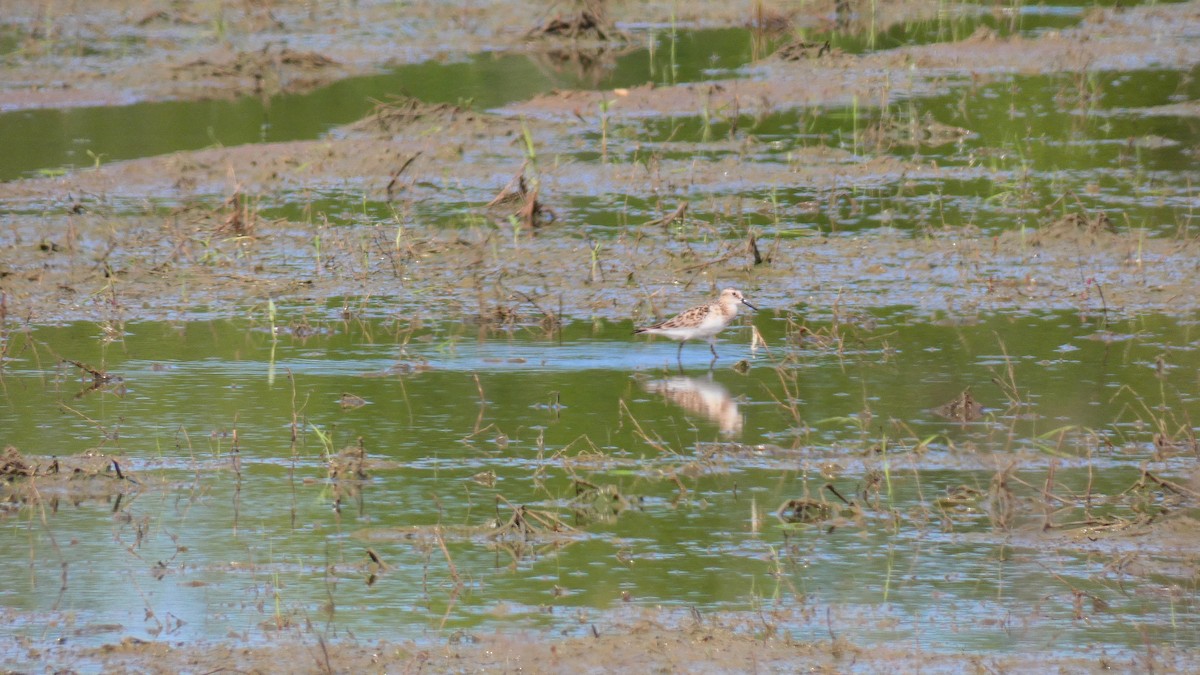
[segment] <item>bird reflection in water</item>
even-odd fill
[[[740,414],[738,404],[724,386],[709,379],[699,379],[683,376],[679,376],[660,380],[653,380],[646,383],[645,387],[648,392],[661,394],[669,401],[692,413],[698,414],[717,424],[722,434],[729,435],[737,435],[741,433],[745,418]]]

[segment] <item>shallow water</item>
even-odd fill
[[[1176,71],[1151,70],[1095,75],[1082,82],[1077,76],[998,76],[989,84],[955,88],[951,94],[902,100],[887,110],[866,107],[789,111],[759,117],[743,116],[734,121],[690,116],[646,121],[624,135],[640,140],[636,151],[683,157],[694,153],[698,144],[729,138],[748,140],[702,152],[708,158],[727,156],[786,167],[797,161],[794,153],[808,147],[828,146],[851,152],[850,166],[880,155],[891,155],[938,167],[939,171],[902,176],[886,173],[848,173],[843,184],[833,188],[796,185],[784,173],[776,186],[747,185],[731,174],[716,197],[734,195],[769,206],[793,229],[798,220],[815,232],[851,232],[883,226],[923,229],[971,225],[992,233],[1045,224],[1072,210],[1108,211],[1117,227],[1147,228],[1154,234],[1176,235],[1190,228],[1198,178],[1191,140],[1200,135],[1200,122],[1193,115],[1156,113],[1152,109],[1200,97],[1197,79]],[[818,217],[806,215],[805,204],[827,206]],[[758,224],[770,233],[775,222],[761,215]]]
[[[582,635],[607,617],[655,607],[743,617],[752,630],[816,640],[831,637],[941,651],[1034,649],[1091,654],[1163,643],[1194,649],[1197,640],[1195,420],[1200,411],[1197,317],[1063,312],[944,315],[897,306],[834,313],[833,289],[822,289],[824,305],[768,307],[751,319],[769,346],[753,348],[746,326],[725,332],[715,364],[705,344],[686,345],[632,336],[629,321],[569,321],[562,331],[439,322],[436,304],[418,320],[381,301],[282,306],[274,323],[260,305],[233,319],[23,327],[7,316],[0,369],[0,441],[34,457],[70,458],[91,448],[117,457],[122,472],[36,480],[37,499],[6,483],[0,508],[3,647],[112,643],[126,637],[270,640],[275,630],[392,640],[534,625]],[[1194,73],[1148,71],[1087,77],[1007,76],[900,103],[893,110],[823,109],[730,121],[687,117],[611,130],[668,159],[731,155],[785,169],[790,151],[818,145],[843,149],[854,163],[887,153],[953,168],[952,178],[881,175],[847,180],[845,189],[731,180],[710,192],[687,193],[697,203],[744,203],[717,236],[744,236],[744,224],[778,236],[973,225],[991,234],[1043,224],[1076,209],[1109,211],[1117,228],[1147,228],[1151,235],[1191,234],[1196,118],[1144,110],[1200,97]],[[672,56],[662,28],[655,47],[624,54],[599,75],[557,71],[530,57],[483,55],[462,63],[422,64],[293,97],[9,114],[0,123],[20,136],[0,161],[0,180],[47,168],[87,165],[89,148],[109,161],[211,145],[314,137],[363,115],[373,99],[400,92],[489,108],[557,87],[603,87],[741,76],[756,47],[745,30],[681,33]],[[1039,4],[1002,19],[938,21],[872,36],[830,34],[839,49],[859,51],[965,37],[982,24],[1028,35],[1072,24],[1084,8]],[[588,183],[553,205],[576,232],[603,237],[661,215],[662,203]],[[393,222],[392,206],[335,189],[315,196],[264,195],[260,216],[303,222],[306,211],[348,227]],[[458,199],[412,204],[403,227],[461,226],[494,194],[474,185]],[[504,539],[493,536],[519,504],[578,531]],[[931,119],[972,132],[959,142],[906,144],[904,123]],[[784,523],[775,510],[799,497],[827,503],[835,518],[816,524]],[[967,389],[983,406],[978,420],[948,420],[943,407]],[[361,440],[368,479],[330,478]],[[597,160],[598,137],[545,150],[586,163]],[[889,143],[866,146],[861,130],[889,119],[902,123]],[[265,242],[262,254],[311,263],[310,256]],[[96,388],[93,378],[66,358],[119,377]],[[918,293],[923,279],[958,272],[944,264],[902,287]],[[682,292],[660,300],[668,311],[696,300]],[[155,129],[137,140],[122,128]]]
[[[752,319],[771,347],[751,349],[746,328],[727,332],[713,370],[705,345],[687,345],[679,365],[674,343],[631,338],[629,323],[573,323],[553,336],[532,327],[494,333],[464,326],[415,326],[389,319],[339,320],[318,310],[283,312],[278,342],[261,322],[127,323],[122,339],[106,343],[98,326],[83,323],[10,334],[0,418],[8,442],[28,453],[66,457],[92,447],[121,458],[123,471],[141,481],[120,499],[54,493],[0,521],[9,542],[0,556],[10,617],[4,635],[89,643],[124,635],[259,639],[259,628],[282,624],[368,639],[424,634],[441,628],[486,629],[497,622],[579,629],[605,612],[661,605],[738,612],[767,608],[800,638],[823,635],[828,606],[839,634],[858,640],[898,640],[931,649],[1004,649],[1024,645],[1072,652],[1098,642],[1134,650],[1150,630],[1159,641],[1195,645],[1196,584],[1174,545],[1157,540],[1076,540],[1061,533],[1077,529],[1088,493],[1093,514],[1133,520],[1139,511],[1194,516],[1193,499],[1177,506],[1164,491],[1135,489],[1141,466],[1177,484],[1193,486],[1194,451],[1155,448],[1152,434],[1161,429],[1182,442],[1199,412],[1196,322],[1143,316],[1105,327],[1102,318],[1063,313],[938,321],[895,307],[840,319],[836,344],[794,343],[799,313],[767,309]],[[511,516],[511,503],[555,515],[578,533],[504,542],[488,539],[489,523]],[[826,483],[863,508],[834,523],[786,526],[773,513],[785,500],[808,496],[841,508]],[[359,443],[367,453],[368,480],[331,481],[326,454]],[[936,410],[968,387],[984,406],[980,420],[964,423],[945,419]],[[1006,522],[987,496],[996,475],[1011,465],[1014,506]],[[123,378],[99,392],[59,357],[82,362]],[[938,504],[948,489],[964,484],[985,495],[961,508]],[[1118,573],[1104,566],[1121,554],[1154,567],[1152,574]],[[578,480],[619,493],[577,502]],[[812,315],[806,325],[819,336],[832,334],[833,317]],[[372,578],[368,547],[391,567]],[[1067,501],[1047,510],[1041,491],[1047,479],[1049,492]],[[362,407],[341,407],[346,392],[366,400]],[[1086,598],[1085,619],[1075,618],[1076,597]],[[431,531],[444,527],[445,554]],[[744,375],[729,367],[742,359],[751,366]],[[463,585],[456,593],[446,555]],[[492,486],[471,478],[493,471]],[[112,476],[80,480],[111,486]],[[1016,382],[1008,394],[992,380]]]
[[[206,147],[317,138],[334,127],[363,118],[377,102],[395,96],[412,96],[429,103],[450,103],[486,110],[556,89],[631,87],[650,81],[686,82],[712,77],[712,68],[730,70],[752,59],[752,46],[748,31],[733,28],[671,33],[653,32],[646,40],[671,46],[671,50],[639,48],[608,54],[590,69],[523,54],[481,54],[460,62],[427,62],[403,66],[379,75],[348,78],[303,94],[278,94],[270,97],[244,96],[229,100],[147,102],[124,106],[89,107],[63,110],[28,110],[0,114],[0,127],[5,129],[7,149],[0,161],[0,180],[8,180],[39,171],[51,171]]]

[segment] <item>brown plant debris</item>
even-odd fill
[[[122,379],[119,376],[113,375],[105,371],[99,370],[85,363],[76,360],[66,359],[65,362],[70,364],[90,375],[93,379],[93,384],[97,387],[114,382],[118,382]]]
[[[630,507],[630,502],[615,485],[607,485],[599,486],[581,479],[574,480],[575,496],[571,501],[572,506],[590,515],[616,515]]]
[[[983,406],[974,399],[969,389],[967,389],[954,399],[936,408],[935,412],[940,416],[962,422],[969,422],[977,420],[982,416]]]
[[[0,478],[10,481],[15,479],[32,477],[38,473],[38,466],[28,461],[14,446],[7,446],[0,457]]]
[[[342,394],[339,399],[339,405],[343,410],[360,408],[368,403],[364,398],[348,392]]]
[[[191,14],[184,12],[169,12],[163,9],[159,9],[148,12],[135,21],[134,25],[141,27],[157,23],[196,25],[202,22],[199,18]]]
[[[225,215],[220,225],[216,228],[215,232],[218,236],[245,237],[251,237],[258,223],[258,207],[253,207],[243,194],[241,185],[238,185],[231,196],[224,202],[223,207]]]
[[[400,175],[423,153],[418,151],[403,162],[401,166],[390,174],[388,183],[385,188],[386,195],[389,201],[393,200],[397,191],[405,189],[398,184]]]
[[[576,530],[560,520],[555,514],[549,512],[531,509],[523,505],[514,507],[512,515],[509,520],[495,529],[488,537],[493,540],[504,539],[515,539],[526,541],[549,535],[575,534]]]
[[[1046,225],[1040,226],[1029,239],[1029,243],[1034,246],[1062,245],[1091,246],[1120,245],[1123,240],[1117,228],[1105,211],[1080,212],[1072,212],[1064,215]],[[1053,203],[1043,211],[1049,211],[1054,207]]]
[[[607,20],[602,9],[592,3],[586,3],[586,6],[577,13],[566,16],[558,15],[549,19],[526,33],[526,39],[563,39],[575,41],[584,40],[607,41],[627,41],[628,35],[614,24]]]
[[[491,470],[475,473],[469,480],[482,486],[487,487],[494,487],[496,483],[497,479],[495,472]]]
[[[810,524],[822,522],[830,519],[833,515],[833,509],[830,503],[807,498],[785,500],[775,512],[777,518],[784,523],[806,523]]]
[[[430,104],[413,97],[403,96],[394,96],[382,101],[375,101],[372,110],[365,117],[349,126],[352,131],[379,133],[396,133],[416,123],[431,121],[442,123],[451,123],[460,119],[473,121],[478,115],[460,106],[448,103]]]
[[[804,61],[825,57],[841,56],[841,50],[832,48],[829,41],[821,42],[798,40],[785,44],[774,53],[776,59],[789,62]]]
[[[814,330],[805,325],[801,325],[787,336],[789,341],[799,346],[807,346],[818,349],[829,349],[834,348],[841,349],[845,338],[840,331],[839,326],[835,324],[831,326],[819,327]]]
[[[934,119],[932,115],[927,113],[923,117],[906,119],[902,117],[884,116],[863,131],[863,141],[882,151],[894,147],[935,147],[960,142],[974,134],[970,130],[942,123]]]
[[[341,64],[317,52],[303,52],[284,47],[276,50],[270,43],[259,51],[241,51],[226,59],[216,59],[200,58],[174,67],[174,79],[190,79],[194,80],[215,79],[223,80],[244,78],[255,92],[297,91],[309,88],[324,81],[325,77],[314,78],[313,74],[334,69]]]
[[[1118,233],[1106,212],[1101,211],[1091,214],[1069,213],[1042,229],[1043,233],[1053,236],[1062,236],[1083,235],[1094,238]]]
[[[981,25],[968,37],[963,41],[970,43],[993,42],[999,39],[998,33],[992,28],[985,25]]]
[[[659,218],[644,223],[644,226],[656,226],[660,225],[664,227],[668,227],[678,220],[683,220],[686,216],[689,206],[689,202],[683,200],[676,209],[669,213]],[[680,224],[683,225],[682,221]]]
[[[81,370],[92,378],[91,383],[86,387],[75,394],[75,398],[79,398],[97,391],[106,391],[123,397],[125,391],[122,377],[93,367],[85,363],[65,358],[62,362],[72,365]]]
[[[359,437],[357,445],[346,447],[337,454],[329,459],[328,473],[331,479],[365,480],[369,478],[367,471],[367,458],[363,439]]]
[[[959,485],[957,486],[947,487],[945,496],[937,499],[938,506],[948,509],[956,509],[969,510],[979,505],[984,495],[982,491],[966,485]]]
[[[57,457],[34,457],[23,454],[15,446],[7,446],[0,457],[0,494],[8,501],[35,502],[49,494],[76,497],[96,497],[110,495],[136,488],[142,484],[124,469],[119,459],[95,450],[89,450],[82,453],[61,459]],[[83,480],[109,478],[105,481]]]
[[[539,199],[539,187],[536,183],[530,188],[525,177],[525,165],[514,177],[485,207],[494,215],[506,218],[514,218],[527,228],[532,229],[554,222],[557,218],[553,210],[545,206]]]

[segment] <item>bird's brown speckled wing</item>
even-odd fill
[[[692,327],[700,325],[710,313],[713,309],[708,305],[700,305],[686,310],[680,314],[670,319],[650,327],[652,329],[667,329],[688,327]]]

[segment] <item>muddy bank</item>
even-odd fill
[[[382,0],[355,3],[288,0],[266,3],[243,3],[196,0],[180,2],[149,0],[140,3],[21,0],[6,3],[3,23],[13,43],[0,71],[0,110],[97,105],[121,105],[140,101],[224,97],[247,94],[304,91],[347,76],[373,73],[389,67],[434,59],[451,60],[482,52],[539,52],[551,49],[597,49],[597,45],[572,34],[541,36],[537,32],[557,20],[575,20],[585,5],[563,2],[540,7],[510,0],[482,3],[437,2],[400,5]],[[761,25],[774,31],[827,27],[838,20],[847,28],[859,27],[869,19],[857,12],[840,19],[833,0],[814,3],[784,0],[760,4],[705,1],[684,3],[649,1],[595,3],[595,9],[618,38],[598,47],[605,52],[644,42],[647,29]],[[906,0],[875,6],[869,20],[876,31],[896,23],[937,16],[945,10],[936,3]],[[980,11],[964,7],[953,12]]]
[[[769,611],[758,625],[733,626],[721,620],[704,617],[679,619],[664,611],[646,610],[642,619],[627,623],[582,626],[579,636],[528,634],[457,634],[445,644],[432,645],[407,642],[360,644],[353,640],[324,641],[314,636],[280,636],[271,644],[253,647],[229,643],[189,645],[128,639],[97,649],[30,650],[25,655],[23,666],[137,671],[151,673],[236,671],[250,673],[274,672],[284,667],[293,672],[529,672],[534,673],[671,672],[712,673],[735,672],[791,673],[800,668],[834,672],[850,670],[872,672],[964,671],[1013,672],[1056,670],[1068,672],[1116,671],[1192,672],[1197,666],[1195,655],[1159,646],[1137,655],[1097,653],[1083,658],[1028,653],[1008,656],[952,655],[929,650],[879,647],[864,649],[833,634],[809,641],[789,639],[773,633]]]
[[[508,119],[471,115],[443,125],[435,137],[419,131],[392,136],[385,142],[361,138],[210,150],[115,164],[65,177],[0,185],[0,197],[15,210],[4,217],[0,240],[6,316],[21,323],[171,319],[237,314],[268,301],[323,306],[328,298],[372,298],[409,317],[456,319],[487,317],[499,308],[533,325],[560,311],[567,318],[638,319],[665,287],[681,286],[687,294],[706,294],[718,286],[739,284],[769,308],[911,305],[915,311],[960,314],[999,310],[1075,309],[1086,312],[1192,312],[1200,301],[1193,291],[1198,261],[1194,237],[1158,238],[1097,211],[1047,208],[1026,232],[989,232],[973,227],[945,227],[931,220],[902,229],[881,228],[850,235],[813,226],[769,232],[740,222],[739,213],[771,213],[771,205],[735,193],[774,178],[777,166],[739,162],[735,155],[706,163],[662,159],[649,175],[643,165],[546,162],[523,170],[539,181],[539,201],[555,211],[556,221],[532,229],[510,218],[523,207],[488,206],[526,165],[519,125]],[[860,163],[843,150],[815,148],[798,156],[787,180],[827,187],[830,202],[814,207],[845,208],[844,185],[887,185],[902,176],[935,180],[950,173],[931,165],[884,157]],[[634,194],[657,205],[654,212],[634,211],[624,226],[582,229],[569,201],[583,189]],[[366,225],[334,225],[320,212],[320,194],[341,185],[389,207],[394,216]],[[415,224],[412,213],[433,207],[448,224],[432,227]],[[532,132],[540,139],[569,138],[569,127],[549,123]],[[302,221],[266,215],[283,207],[310,214]],[[694,198],[703,189],[716,196]]]
[[[970,315],[978,311],[1062,309],[1119,314],[1195,312],[1196,243],[1145,238],[1136,233],[1108,233],[1094,239],[1074,232],[1038,239],[954,231],[923,234],[885,232],[849,237],[760,238],[755,242],[763,262],[757,265],[748,237],[698,239],[677,237],[663,228],[619,234],[597,246],[586,238],[566,231],[534,235],[482,227],[450,232],[411,232],[391,225],[360,231],[339,227],[298,228],[285,223],[251,222],[243,235],[228,229],[239,207],[235,204],[163,217],[125,218],[119,230],[108,228],[103,217],[73,216],[66,235],[40,237],[30,232],[6,244],[16,254],[3,263],[6,318],[17,323],[200,318],[253,312],[268,302],[324,307],[330,297],[384,302],[389,312],[415,319],[485,319],[499,311],[527,325],[562,312],[569,319],[603,318],[620,321],[645,317],[662,289],[680,284],[687,295],[705,295],[718,285],[738,285],[749,290],[763,306],[785,311],[801,307],[912,305],[915,311]]]
[[[1190,38],[1200,20],[1200,5],[1195,3],[1092,11],[1078,27],[1033,38],[999,38],[987,28],[962,41],[907,47],[862,55],[833,54],[795,60],[767,58],[754,66],[752,78],[715,84],[705,83],[665,88],[639,87],[617,97],[607,92],[565,92],[506,107],[506,113],[563,120],[578,110],[594,110],[601,101],[610,101],[609,112],[614,118],[691,114],[704,110],[763,114],[782,109],[810,106],[859,104],[884,107],[904,96],[928,96],[969,79],[977,84],[1008,74],[1061,73],[1139,70],[1149,68],[1188,68],[1200,59],[1200,45]]]
[[[723,284],[740,284],[770,307],[908,304],[925,311],[1061,309],[1126,312],[1189,312],[1196,309],[1194,237],[1158,238],[1102,212],[1047,202],[1029,231],[1000,234],[970,227],[944,227],[933,218],[847,237],[813,223],[812,213],[853,207],[851,191],[915,181],[1009,180],[1005,173],[980,165],[945,170],[932,161],[817,146],[797,149],[786,164],[758,159],[763,147],[752,135],[699,142],[644,143],[636,139],[609,140],[613,156],[606,161],[581,161],[578,153],[595,147],[601,96],[613,117],[836,104],[856,95],[871,100],[942,86],[947,79],[984,73],[1194,63],[1197,46],[1185,37],[1200,23],[1200,3],[1093,12],[1079,28],[1034,39],[974,39],[858,57],[763,63],[767,77],[707,86],[647,87],[603,94],[579,92],[548,95],[494,114],[397,101],[324,140],[221,148],[118,163],[57,177],[1,184],[4,313],[22,322],[109,321],[228,313],[269,300],[320,304],[330,297],[388,298],[398,312],[421,317],[427,304],[409,298],[435,298],[442,318],[485,316],[504,305],[535,324],[554,306],[569,317],[638,318],[659,289],[676,284],[706,292]],[[386,206],[392,215],[361,226],[332,225],[319,200],[329,192],[349,192]],[[521,204],[505,212],[492,202],[522,173],[555,221],[536,230],[512,224]],[[603,195],[622,195],[654,206],[624,214],[614,201],[616,228],[586,228],[571,204]],[[823,191],[829,200],[783,211],[745,192],[793,186]],[[770,230],[745,224],[747,213],[800,222],[797,227]],[[434,214],[439,226],[420,225],[416,213]],[[302,219],[264,215],[280,209],[305,214]],[[455,23],[443,7],[427,20]],[[384,11],[372,4],[348,14]],[[692,155],[717,150],[703,162]]]

